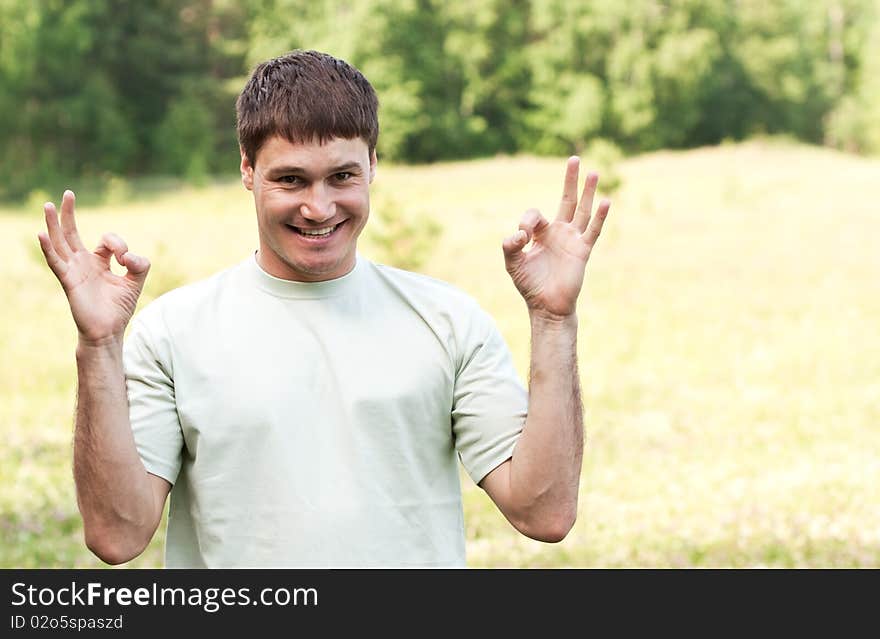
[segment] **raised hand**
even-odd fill
[[[562,318],[575,314],[577,299],[583,283],[586,264],[598,238],[610,207],[609,200],[601,200],[594,216],[592,210],[598,179],[596,172],[588,174],[580,201],[576,200],[580,158],[572,157],[567,161],[563,193],[557,216],[552,223],[547,221],[536,208],[527,210],[521,219],[518,232],[505,239],[502,246],[507,270],[531,312],[543,313],[552,318]],[[523,250],[530,240],[533,244],[528,251]]]
[[[89,252],[83,244],[77,230],[74,213],[76,195],[68,190],[63,193],[60,222],[54,203],[45,203],[44,210],[48,233],[42,231],[38,235],[40,245],[48,265],[60,282],[69,302],[81,343],[99,344],[111,340],[121,341],[126,326],[134,312],[150,266],[148,259],[129,252],[125,240],[112,233],[105,234],[94,252]],[[111,255],[128,270],[124,276],[115,275],[110,268]]]

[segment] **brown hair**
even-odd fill
[[[257,152],[269,136],[280,135],[295,144],[317,139],[322,144],[335,137],[350,139],[360,137],[366,142],[371,153],[375,148],[378,136],[378,99],[372,86],[360,72],[348,63],[327,54],[311,50],[297,50],[257,65],[236,101],[238,142],[253,167]]]

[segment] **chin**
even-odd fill
[[[310,278],[321,279],[329,279],[341,276],[335,272],[343,268],[346,261],[344,256],[322,260],[299,261],[297,260],[285,260],[285,264],[293,273],[297,273]]]

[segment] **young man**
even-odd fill
[[[357,240],[369,217],[369,186],[376,174],[377,98],[366,78],[346,63],[320,52],[297,51],[258,66],[237,102],[242,182],[254,195],[260,249],[236,266],[162,296],[139,313],[123,345],[123,336],[151,265],[116,235],[106,234],[94,252],[86,251],[75,226],[73,192],[64,192],[59,219],[53,204],[45,204],[47,232],[38,235],[47,263],[62,284],[78,329],[74,475],[87,546],[106,563],[124,563],[142,552],[158,528],[167,496],[171,493],[166,566],[462,566],[465,556],[458,460],[519,532],[550,543],[563,539],[575,521],[582,454],[582,416],[576,360],[576,304],[587,262],[610,206],[605,200],[591,216],[597,176],[589,174],[580,202],[577,197],[578,160],[568,160],[562,201],[554,222],[529,209],[502,247],[507,269],[528,307],[532,338],[530,392],[520,385],[507,348],[490,317],[469,297],[441,281],[369,262],[357,253]],[[123,277],[109,271],[111,256],[128,270]]]

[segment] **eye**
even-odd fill
[[[343,182],[347,181],[351,178],[353,174],[349,172],[342,172],[335,174],[335,179],[336,177],[337,181]]]
[[[286,175],[278,178],[278,181],[284,184],[288,184],[290,185],[297,184],[301,181],[299,177],[294,175]]]

